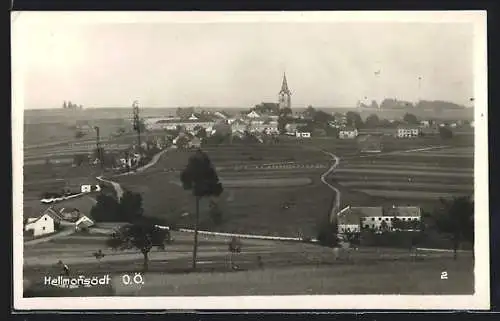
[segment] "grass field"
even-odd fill
[[[314,237],[316,233],[316,224],[319,219],[327,215],[333,199],[332,191],[319,180],[320,176],[327,168],[330,161],[324,153],[298,149],[294,146],[276,146],[256,145],[254,146],[232,146],[209,148],[204,149],[210,157],[225,187],[223,194],[216,200],[223,213],[224,222],[217,226],[212,225],[208,211],[208,200],[203,200],[201,204],[200,227],[218,231],[241,233],[250,231],[266,235],[279,235],[296,236],[300,233]],[[181,226],[192,227],[195,207],[194,199],[189,192],[182,189],[180,185],[180,172],[187,163],[187,159],[192,152],[169,152],[152,168],[139,175],[118,177],[114,179],[124,188],[139,192],[143,195],[145,214],[157,217],[180,219]],[[260,169],[252,167],[236,170],[234,166],[242,163],[256,165],[270,163],[278,163],[287,161],[316,163],[323,166],[318,168]],[[181,216],[184,212],[190,215]],[[173,172],[166,170],[175,168]]]
[[[24,275],[26,282],[27,295],[42,296],[74,296],[81,294],[81,290],[62,290],[41,285],[44,276],[57,276],[60,270],[54,264],[60,259],[69,264],[73,275],[100,276],[111,272],[113,283],[105,289],[97,287],[84,295],[260,295],[283,294],[471,294],[473,290],[473,261],[470,252],[461,252],[457,261],[452,260],[451,253],[420,252],[417,258],[412,258],[406,250],[379,248],[362,248],[338,259],[334,258],[331,249],[308,244],[251,240],[242,240],[243,251],[232,259],[239,267],[239,272],[232,272],[228,265],[227,238],[200,236],[198,272],[189,272],[192,234],[174,233],[174,242],[164,251],[153,251],[150,255],[149,271],[145,276],[145,284],[141,288],[123,287],[120,276],[142,271],[142,254],[135,252],[111,252],[103,248],[105,236],[73,235],[64,240],[58,240],[25,248],[25,264]],[[106,256],[98,262],[91,254],[101,247]],[[440,280],[441,271],[448,271],[449,280]],[[261,256],[263,266],[259,267],[256,255]]]

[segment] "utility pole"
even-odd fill
[[[420,75],[418,78],[418,97],[417,106],[420,103],[421,99],[421,82],[422,78]]]
[[[137,138],[139,150],[141,147],[141,139],[140,135],[141,133],[140,122],[139,109],[138,101],[134,101],[133,106],[133,127],[134,129],[137,133]]]
[[[100,129],[98,126],[94,126],[94,128],[96,131],[96,146],[100,163],[102,171],[103,169],[104,171],[104,163],[102,150],[100,146]]]

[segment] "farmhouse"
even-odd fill
[[[62,221],[62,218],[53,209],[49,207],[39,217],[35,218],[28,218],[28,219],[24,227],[24,230],[31,233],[35,237],[39,237],[48,234],[54,233],[56,229],[56,225]]]
[[[342,139],[353,139],[357,137],[358,135],[358,131],[356,128],[348,127],[344,127],[340,129],[339,134],[339,138]]]
[[[413,125],[402,125],[397,128],[397,137],[400,138],[404,138],[417,137],[420,135],[421,131],[420,127]]]
[[[411,229],[411,224],[414,223],[419,222],[421,218],[421,210],[419,207],[411,206],[395,206],[385,209],[381,207],[354,207],[348,206],[337,214],[338,220],[338,233],[353,232],[359,232],[361,228],[379,231],[385,229],[391,231],[398,229],[402,230],[407,229]],[[398,224],[400,226],[393,226]]]

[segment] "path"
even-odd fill
[[[109,183],[112,185],[116,192],[118,200],[120,200],[123,194],[123,190],[121,186],[117,183],[113,181],[101,178],[103,177],[101,176],[97,176],[96,179],[103,182]]]
[[[322,152],[326,154],[329,156],[335,161],[333,165],[324,173],[322,174],[321,179],[322,182],[335,192],[335,199],[330,214],[330,221],[332,221],[335,214],[337,213],[340,206],[340,202],[341,192],[335,187],[326,181],[326,179],[336,168],[339,164],[341,159],[332,153],[325,151]]]

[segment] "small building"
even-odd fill
[[[306,131],[302,132],[303,131],[296,131],[296,133],[295,133],[297,138],[309,138],[311,137],[311,133]]]
[[[404,126],[399,126],[397,129],[397,137],[400,138],[407,138],[418,137],[421,133],[421,128],[417,126],[411,125],[402,125]]]
[[[191,116],[187,119],[191,121],[195,121],[199,120],[199,118],[193,114],[191,114]]]
[[[93,220],[84,215],[82,215],[75,223],[75,229],[76,231],[80,231],[88,228],[94,225],[95,224]]]
[[[339,138],[342,139],[353,139],[357,137],[358,135],[358,130],[355,128],[348,127],[344,127],[340,129],[339,134]]]
[[[190,140],[189,139],[188,146],[190,148],[200,148],[202,143],[201,139],[195,136]]]
[[[251,111],[251,112],[246,115],[246,117],[256,119],[256,118],[260,118],[261,117],[260,114],[259,114],[254,110]]]
[[[430,125],[430,121],[426,120],[424,120],[420,121],[420,123],[421,127],[426,128],[430,127],[431,123]]]

